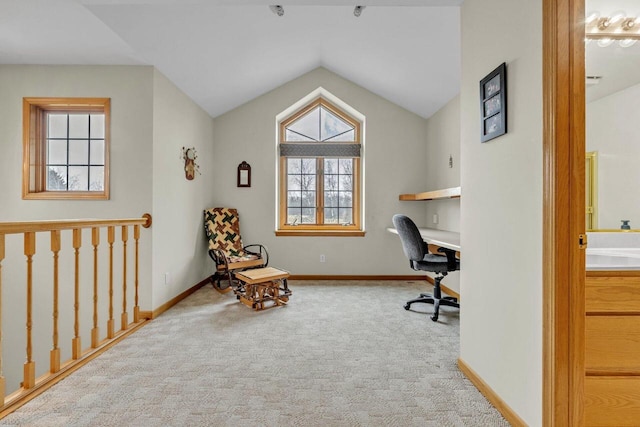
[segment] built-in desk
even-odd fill
[[[427,228],[419,228],[419,231],[422,237],[427,243],[451,249],[459,252],[461,251],[460,240],[460,233],[458,232],[449,231]],[[394,234],[398,234],[397,230],[391,227],[386,230]]]

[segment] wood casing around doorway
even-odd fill
[[[543,242],[543,426],[584,426],[584,294],[585,254],[579,245],[579,236],[585,233],[585,161],[585,105],[584,0],[543,0]]]

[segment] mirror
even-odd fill
[[[636,22],[629,19],[640,16],[640,0],[586,0],[587,28],[586,63],[587,84],[586,91],[586,151],[591,154],[586,156],[587,184],[586,190],[587,208],[587,230],[621,230],[624,221],[629,221],[630,229],[640,230],[640,71],[640,41],[633,43],[634,38],[602,39],[589,41],[589,33],[608,26],[620,34],[640,36],[640,18]],[[612,17],[607,25],[599,25],[597,21],[607,17]],[[600,16],[590,23],[589,18],[596,11]]]

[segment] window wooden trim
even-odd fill
[[[361,183],[362,179],[361,172],[361,157],[353,157],[353,197],[352,216],[353,224],[348,225],[330,224],[322,224],[324,216],[323,206],[316,206],[316,217],[319,224],[303,224],[291,225],[287,224],[287,157],[280,157],[279,164],[279,211],[278,228],[275,232],[276,236],[328,236],[361,237],[365,235],[361,222]],[[278,139],[280,143],[285,143],[285,131],[286,127],[319,106],[323,107],[354,127],[355,143],[361,144],[361,123],[325,99],[320,97],[306,105],[295,113],[280,122],[278,127],[279,133]],[[318,172],[316,175],[318,180],[318,194],[324,195],[322,173]],[[320,162],[323,157],[315,157]]]
[[[275,235],[279,237],[311,237],[315,236],[338,237],[364,237],[367,231],[361,230],[338,230],[332,229],[326,230],[310,229],[307,230],[276,230]]]
[[[287,189],[285,184],[287,179],[287,171],[286,166],[287,158],[281,156],[280,161],[280,185],[279,192],[280,196],[279,211],[279,226],[278,231],[297,231],[309,236],[309,231],[325,233],[333,231],[362,231],[360,223],[361,202],[360,195],[361,178],[360,171],[360,158],[354,158],[354,167],[353,174],[354,178],[353,187],[353,195],[352,218],[354,222],[350,225],[322,224],[324,216],[323,206],[316,206],[316,217],[321,224],[307,224],[289,225],[286,223],[287,217]],[[323,190],[322,173],[317,173],[320,187],[319,194],[323,194]]]
[[[26,200],[59,199],[105,200],[110,198],[109,184],[110,110],[110,98],[23,98],[23,165],[22,198]],[[45,167],[46,159],[45,140],[45,114],[52,111],[64,113],[83,112],[99,112],[104,114],[104,124],[105,128],[104,141],[104,191],[47,191]]]
[[[282,143],[286,142],[285,137],[286,134],[285,129],[288,125],[294,122],[319,106],[322,106],[354,127],[355,131],[355,135],[354,142],[361,143],[361,123],[351,117],[345,112],[325,99],[321,97],[313,101],[289,117],[280,122],[279,131],[279,142]]]

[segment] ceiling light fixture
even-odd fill
[[[355,5],[354,11],[353,13],[355,17],[360,17],[361,14],[363,10],[366,6],[357,5],[356,7]]]
[[[279,5],[270,5],[269,7],[272,12],[278,16],[280,16],[280,17],[284,15],[284,10],[283,6]]]
[[[585,41],[588,43],[593,40],[601,47],[606,47],[611,45],[617,41],[619,46],[624,47],[629,47],[634,45],[640,38],[640,21],[638,17],[628,17],[623,12],[617,13],[612,16],[601,16],[596,12],[586,15],[585,24]]]
[[[586,76],[586,85],[589,86],[595,85],[600,83],[602,76]]]

